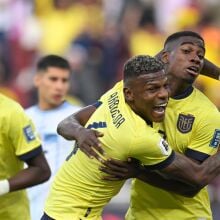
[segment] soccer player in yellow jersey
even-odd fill
[[[162,58],[164,62],[168,63],[167,71],[170,79],[171,95],[172,97],[169,102],[166,112],[165,122],[153,126],[166,136],[169,144],[175,150],[185,155],[194,161],[207,166],[206,178],[210,175],[210,166],[208,157],[216,152],[220,141],[220,115],[215,106],[200,92],[191,86],[198,75],[202,63],[204,59],[205,52],[203,39],[197,34],[193,32],[180,32],[172,35],[166,40]],[[178,181],[170,179],[165,179],[155,173],[148,174],[146,176],[142,175],[138,177],[150,184],[147,184],[139,180],[133,180],[131,203],[126,219],[166,220],[175,219],[181,220],[194,219],[205,219],[207,220],[212,219],[208,196],[206,188],[200,190],[203,186],[192,187],[188,185],[183,185]],[[88,155],[93,151],[86,149],[90,145],[94,146],[99,144],[94,135],[100,136],[97,132],[92,133],[78,128],[81,132],[79,139],[79,144]],[[126,173],[119,174],[130,167],[126,164],[121,164],[117,161],[111,160],[111,166],[107,163],[104,164],[109,165],[108,169],[119,165],[119,169],[111,170],[102,169],[112,175],[108,178],[112,180],[122,177],[126,177]],[[75,119],[72,116],[60,124],[60,133],[65,135],[69,139],[78,137],[72,137],[73,131],[64,129],[69,129],[74,128]],[[83,116],[79,118],[81,123],[84,124],[87,117],[91,115],[94,111],[94,107],[87,107]],[[216,169],[219,165],[217,159],[214,165]],[[181,195],[189,196],[194,198],[187,198]],[[166,190],[162,190],[156,187],[160,187]],[[174,192],[181,194],[177,196]],[[87,140],[83,134],[87,135]]]
[[[215,154],[219,146],[220,140],[220,115],[218,110],[205,95],[192,86],[192,84],[198,75],[199,69],[199,63],[204,59],[204,54],[197,46],[195,39],[200,37],[186,36],[188,32],[179,32],[168,37],[164,45],[163,61],[169,63],[167,70],[170,76],[171,96],[166,112],[166,116],[164,122],[160,124],[158,129],[164,132],[167,137],[167,141],[172,147],[176,151],[186,155],[189,158],[198,163],[202,163],[211,155]],[[191,198],[187,198],[183,196],[154,187],[149,184],[145,184],[141,181],[137,179],[133,181],[131,196],[131,202],[126,219],[131,220],[137,220],[141,219],[154,220],[158,219],[165,220],[169,220],[175,218],[179,220],[211,220],[212,218],[210,203],[206,186],[202,189],[198,188],[198,193],[192,191]],[[172,183],[167,181],[167,185]],[[162,183],[163,180],[158,180]]]
[[[167,78],[163,68],[163,63],[149,56],[140,56],[131,59],[126,64],[124,70],[124,90],[121,90],[121,84],[117,85],[102,98],[102,103],[86,125],[89,128],[94,128],[105,133],[101,141],[103,147],[110,156],[118,159],[125,160],[131,155],[140,160],[150,169],[157,168],[163,168],[169,165],[174,159],[174,154],[165,141],[151,126],[152,121],[158,122],[163,120],[166,106],[168,101]],[[88,219],[101,219],[102,209],[109,201],[120,189],[125,181],[117,181],[110,183],[103,179],[103,173],[97,169],[101,163],[97,160],[91,160],[82,151],[77,151],[76,155],[72,157],[70,156],[58,172],[52,185],[50,193],[45,206],[45,216],[41,219],[46,219],[50,218],[59,220]],[[123,134],[126,130],[126,135]]]
[[[14,219],[30,220],[29,205],[28,199],[26,195],[25,188],[36,185],[47,180],[50,175],[50,170],[47,162],[42,152],[40,140],[36,136],[34,127],[30,119],[26,115],[20,105],[14,101],[0,94],[0,104],[1,108],[0,119],[1,123],[0,138],[0,219],[5,220],[16,220]],[[24,161],[27,165],[27,168],[24,168]]]

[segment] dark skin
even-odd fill
[[[143,74],[135,79],[126,80],[126,82],[124,82],[124,86],[123,90],[125,101],[135,113],[141,117],[145,121],[151,123],[152,121],[157,122],[161,122],[164,117],[164,113],[157,115],[159,114],[154,111],[154,107],[160,104],[167,104],[169,95],[168,79],[167,75],[164,70],[152,73],[147,74]]]
[[[204,64],[200,72],[201,75],[204,75],[214,79],[219,80],[220,74],[220,68],[213,63],[207,59],[205,57],[204,62]],[[160,52],[155,56],[160,59],[162,58],[163,51]]]
[[[105,179],[112,180],[127,179],[125,178],[136,177],[152,185],[190,197],[195,195],[201,188],[208,184],[211,179],[219,172],[219,156],[212,156],[213,160],[208,159],[200,166],[196,166],[196,164],[190,160],[185,160],[184,156],[177,154],[176,159],[173,163],[173,166],[165,168],[162,172],[171,175],[171,177],[177,179],[165,179],[156,173],[154,172],[149,173],[144,169],[135,165],[135,172],[130,176],[128,176],[134,164],[126,162],[125,163],[112,159],[102,163],[106,166],[101,168],[101,170],[109,174]],[[196,72],[189,71],[188,66],[193,66],[200,71],[202,67],[204,54],[204,49],[202,43],[198,39],[191,41],[189,37],[186,42],[178,41],[178,48],[180,48],[180,52],[174,48],[173,51],[178,54],[183,54],[188,57],[174,56],[164,51],[162,55],[162,58],[164,62],[171,59],[175,59],[179,60],[179,63],[183,64],[182,69],[184,70],[183,74],[181,73],[180,77],[183,77],[185,84],[178,75],[173,77],[173,85],[171,85],[173,91],[176,91],[174,95],[179,94],[187,88],[189,84],[193,82],[196,77]],[[72,125],[78,120],[83,126],[86,121],[85,118],[90,116],[95,111],[95,107],[91,106],[86,108],[82,115],[77,114],[68,118],[66,122],[64,122],[68,129],[65,130],[62,125],[58,127],[58,131],[65,137],[70,139],[73,138],[77,140],[77,137],[80,137],[80,143],[79,145],[81,150],[91,157],[94,157],[101,160],[91,149],[90,146],[96,146],[96,148],[100,153],[104,153],[97,138],[102,135],[96,131],[90,131],[78,126]],[[180,173],[176,171],[182,167],[186,168],[187,171],[193,167],[192,173],[184,170]],[[178,73],[172,65],[169,66],[170,70]],[[196,172],[198,178],[193,180],[193,176]],[[184,64],[185,58],[189,62]],[[215,169],[210,167],[214,164]],[[191,185],[190,189],[186,183]],[[87,134],[87,139],[83,136]],[[174,45],[170,45],[171,48]],[[201,167],[203,171],[200,170]],[[75,128],[75,132],[73,132]],[[90,150],[86,149],[90,148]],[[189,166],[188,169],[186,167]]]
[[[167,64],[166,66],[166,70],[169,74],[170,80],[171,97],[175,97],[175,96],[183,94],[185,90],[191,86],[194,82],[198,76],[204,64],[204,59],[205,51],[203,41],[199,39],[192,37],[182,37],[175,41],[169,43],[165,46],[164,51],[161,58],[163,62]]]
[[[171,179],[163,178],[160,174],[159,172],[147,172],[147,171],[144,167],[140,165],[139,161],[133,158],[129,158],[126,162],[113,159],[104,163],[104,166],[100,167],[100,170],[108,174],[108,175],[104,177],[105,180],[112,181],[125,180],[131,178],[136,178],[142,181],[152,185],[171,192],[177,193],[186,197],[194,197],[200,190],[200,188],[194,186],[175,179]]]
[[[84,152],[88,157],[92,158],[96,158],[97,160],[101,160],[101,157],[90,147],[93,146],[100,153],[103,155],[105,153],[101,147],[101,143],[98,138],[103,136],[104,135],[100,132],[95,130],[85,129],[84,127],[88,120],[91,116],[96,110],[96,106],[90,105],[83,108],[83,111],[81,110],[63,120],[58,126],[57,128],[57,132],[68,140],[77,140],[77,143],[80,148],[80,150]]]
[[[49,166],[43,153],[40,153],[40,154],[26,161],[26,162],[28,166],[27,168],[22,170],[14,176],[8,179],[10,187],[10,192],[17,191],[15,190],[20,190],[39,184],[48,180],[51,174],[51,172]]]
[[[205,59],[204,66],[201,71],[200,73],[203,75],[210,77],[214,79],[219,80],[220,74],[220,68],[215,65],[211,62],[209,60]]]

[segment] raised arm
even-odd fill
[[[204,65],[201,71],[201,74],[204,75],[205,75],[214,79],[215,79],[219,80],[220,78],[220,68],[216,66],[216,65],[209,61],[210,60],[205,59],[204,61]]]

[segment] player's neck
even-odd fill
[[[62,105],[63,102],[58,105],[56,104],[49,103],[43,100],[39,100],[38,105],[39,109],[43,111],[51,110],[57,108],[61,105]]]
[[[180,80],[172,80],[170,83],[170,88],[171,92],[170,95],[172,98],[181,97],[187,97],[191,92],[192,85],[188,83],[184,83]],[[189,90],[190,88],[190,92]]]

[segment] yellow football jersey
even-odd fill
[[[102,103],[89,120],[86,126],[92,129],[97,129],[105,134],[100,140],[104,149],[108,156],[125,161],[129,157],[133,157],[138,159],[150,169],[162,168],[167,166],[174,160],[174,154],[170,148],[156,130],[146,124],[146,122],[133,112],[129,106],[125,102],[123,92],[123,85],[121,81],[101,98]],[[100,162],[94,159],[90,159],[82,152],[79,149],[76,154],[68,159],[64,164],[58,173],[52,185],[50,193],[46,202],[45,211],[49,216],[57,220],[90,219],[94,220],[100,218],[103,208],[113,196],[117,194],[125,181],[106,181],[102,179],[105,174],[99,170]]]
[[[24,164],[23,160],[30,158],[30,156],[37,153],[41,150],[40,143],[39,139],[35,135],[35,131],[32,123],[28,117],[25,114],[21,106],[12,100],[0,94],[0,104],[1,108],[0,115],[0,157],[0,180],[9,178],[15,175],[24,168]],[[11,220],[18,219],[18,215],[23,220],[29,220],[30,218],[28,201],[25,190],[21,190],[19,191],[13,192],[0,196],[0,202],[1,206],[0,211],[0,219]]]
[[[211,155],[216,153],[220,140],[220,115],[216,107],[210,102],[206,96],[196,89],[191,89],[187,97],[179,97],[179,99],[170,99],[166,112],[164,123],[154,125],[154,127],[162,131],[167,137],[167,141],[174,150],[184,154],[191,158],[201,162]],[[172,193],[149,185],[138,180],[134,180],[132,184],[131,203],[126,218],[128,220],[170,220],[174,219],[183,220],[208,220],[212,219],[209,200],[207,190],[206,188],[202,189],[195,197],[189,198]]]

